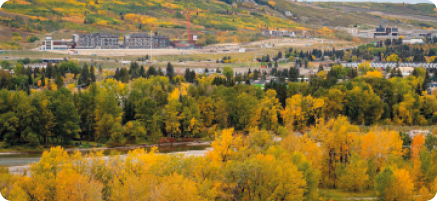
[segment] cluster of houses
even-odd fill
[[[415,62],[399,62],[401,63],[394,62],[374,61],[369,63],[370,65],[370,67],[377,68],[384,68],[382,69],[388,68],[407,67],[414,67],[433,68],[437,68],[437,63],[433,63]],[[342,62],[341,65],[345,67],[353,67],[357,68],[362,62]]]

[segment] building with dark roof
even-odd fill
[[[125,35],[124,38],[124,45],[123,47],[127,49],[151,49],[149,48],[158,49],[164,49],[169,47],[170,45],[170,41],[168,36],[162,35],[154,36],[147,33],[131,33],[133,34]]]
[[[50,37],[46,37],[46,39],[42,41],[42,44],[40,49],[44,51],[47,50],[66,50],[74,48],[75,43],[71,40],[53,40],[52,37],[48,36]]]
[[[75,49],[119,49],[120,47],[119,40],[119,36],[113,34],[107,33],[93,33],[89,34],[74,34],[73,37],[73,41],[75,44]]]

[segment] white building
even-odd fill
[[[405,44],[424,44],[426,43],[422,40],[424,39],[411,39],[409,40],[404,40],[402,41],[404,45]]]
[[[291,11],[285,11],[285,15],[289,17],[293,16],[292,15]]]

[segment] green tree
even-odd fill
[[[112,132],[121,127],[122,115],[123,111],[119,106],[118,95],[114,91],[103,88],[98,93],[96,97],[95,113],[95,117],[96,133],[97,133],[96,140],[103,142],[107,142],[111,138]]]
[[[91,65],[90,70],[90,75],[91,83],[95,83],[96,82],[95,67]]]
[[[64,81],[61,75],[59,73],[56,77],[55,82],[57,86],[57,89],[59,89],[63,87],[64,83]]]
[[[379,173],[378,174],[375,180],[375,190],[376,194],[380,201],[381,200],[388,200],[385,198],[389,197],[391,192],[390,192],[395,182],[395,178],[394,173],[390,167],[386,167]]]
[[[96,85],[94,84],[90,86],[90,90],[82,91],[79,92],[77,96],[78,96],[77,100],[75,103],[78,113],[80,117],[80,128],[82,132],[82,134],[81,139],[94,140],[96,139],[94,126],[95,124],[95,113],[96,105],[95,101],[96,91]]]
[[[173,80],[173,78],[175,75],[174,68],[173,66],[169,61],[166,68],[166,74],[168,78],[169,76],[169,80]]]
[[[56,138],[61,139],[60,144],[64,145],[65,144],[71,144],[72,139],[78,139],[80,138],[79,134],[81,130],[79,125],[80,121],[80,118],[76,109],[74,105],[73,98],[71,92],[65,88],[61,88],[54,92],[50,106],[51,111],[53,114],[53,118],[56,119],[56,124],[53,128],[53,133],[58,137]]]
[[[8,61],[2,61],[1,60],[0,65],[2,68],[2,69],[6,69],[10,70],[11,68],[11,63]]]
[[[226,79],[231,79],[233,77],[234,73],[233,69],[230,67],[224,67],[223,70],[222,74],[226,76],[228,78]]]
[[[180,137],[181,135],[181,130],[180,125],[181,127],[180,120],[180,115],[182,107],[182,105],[179,101],[175,100],[171,100],[165,107],[165,113],[164,118],[165,130],[167,134],[168,137]]]
[[[88,66],[87,65],[85,62],[84,65],[80,74],[79,81],[79,85],[84,85],[89,86],[90,82],[88,80],[90,79]]]
[[[145,129],[146,135],[149,139],[149,140],[153,139],[158,136],[161,135],[161,120],[157,119],[160,115],[159,114],[159,109],[156,102],[152,99],[148,97],[141,98],[136,104],[135,110],[136,112],[135,118],[144,125]]]
[[[299,69],[295,67],[291,67],[289,70],[289,74],[288,76],[290,81],[293,82],[297,82],[299,77],[300,77],[300,73]]]

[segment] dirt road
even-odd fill
[[[278,47],[291,46],[289,47],[298,46],[306,46],[307,44],[314,45],[322,43],[322,39],[311,39],[289,38],[280,38],[276,39],[270,39],[248,43],[236,43],[220,44],[212,45],[208,46],[203,49],[189,50],[167,49],[152,49],[154,50],[146,49],[85,49],[63,50],[50,50],[46,52],[63,54],[67,55],[72,51],[77,51],[78,55],[94,55],[106,57],[113,56],[142,56],[146,55],[161,56],[174,56],[189,55],[212,54],[224,54],[229,55],[230,53],[234,54],[238,54],[240,48],[246,48],[246,52],[252,52],[259,51],[270,48]],[[348,41],[332,40],[337,44],[348,43]],[[329,40],[325,39],[323,43],[328,43]]]

